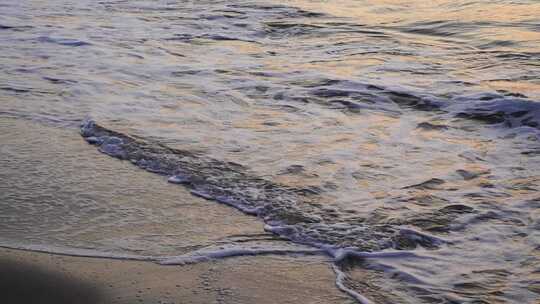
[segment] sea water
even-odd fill
[[[376,1],[360,0],[302,1],[7,1],[0,2],[0,245],[58,253],[149,260],[164,264],[182,264],[240,255],[271,254],[322,254],[335,268],[338,286],[360,302],[387,303],[537,303],[540,297],[540,7],[539,1]],[[237,209],[234,223],[223,220]],[[222,206],[213,210],[205,203]],[[202,204],[195,196],[209,200]]]

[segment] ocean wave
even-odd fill
[[[297,243],[326,248],[353,248],[359,251],[379,251],[387,249],[436,248],[445,243],[443,239],[399,225],[381,222],[372,222],[365,224],[357,219],[346,221],[324,207],[317,189],[292,187],[268,181],[251,174],[248,170],[237,164],[199,156],[189,152],[170,148],[160,144],[136,138],[104,128],[91,120],[86,120],[81,127],[81,133],[88,143],[96,145],[100,152],[116,158],[128,161],[141,168],[157,174],[169,176],[169,182],[183,185],[191,190],[192,194],[234,207],[248,214],[257,216],[267,224],[266,230]]]

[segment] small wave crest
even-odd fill
[[[509,96],[505,96],[500,94],[478,94],[459,97],[451,104],[446,108],[458,117],[470,119],[483,122],[489,124],[501,124],[505,126],[514,128],[521,127],[527,127],[535,129],[540,129],[540,103],[521,98],[517,98]]]
[[[298,89],[294,90],[285,90],[274,94],[274,99],[280,100],[284,99],[299,102],[310,102],[352,114],[361,113],[365,111],[377,111],[392,115],[400,115],[403,109],[409,109],[426,112],[445,113],[447,119],[460,118],[483,123],[511,128],[527,128],[531,130],[540,130],[540,103],[521,94],[504,91],[491,92],[465,93],[446,97],[419,91],[410,90],[402,87],[378,86],[362,82],[329,78],[320,79],[295,79],[288,84]]]

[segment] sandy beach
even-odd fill
[[[148,262],[76,257],[6,249],[0,249],[0,282],[6,303],[48,303],[52,304],[77,303],[107,304],[114,303],[267,303],[354,303],[335,287],[335,276],[328,263],[325,263],[322,257],[241,257],[184,266],[162,266]]]

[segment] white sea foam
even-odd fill
[[[336,275],[336,286],[341,290],[346,293],[357,301],[358,303],[363,304],[373,304],[373,302],[372,302],[362,295],[354,290],[350,288],[345,285],[345,281],[347,277],[345,273],[339,269],[338,265],[333,264],[332,267]]]
[[[182,184],[189,183],[189,178],[185,176],[177,175],[173,175],[168,178],[168,182],[170,183],[177,184]]]
[[[179,265],[192,264],[209,261],[215,259],[217,260],[231,257],[248,256],[271,255],[320,255],[326,253],[322,250],[313,248],[299,249],[273,247],[245,248],[240,248],[227,248],[216,250],[202,250],[190,253],[185,255],[160,259],[158,263],[162,265]]]

